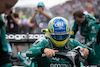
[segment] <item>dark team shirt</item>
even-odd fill
[[[6,41],[4,35],[5,37],[5,22],[4,24],[1,14],[0,16],[0,67],[6,64],[6,63],[10,63],[11,62],[8,54],[7,51],[8,50],[6,44],[7,46]]]
[[[1,38],[0,39],[0,67],[6,64],[7,63],[11,63],[11,61],[9,57],[10,57],[7,52],[3,51],[2,47]]]
[[[7,16],[8,24],[7,22],[8,26],[7,29],[7,33],[18,33],[19,32],[19,28],[18,24],[15,23],[15,22],[10,15]],[[17,18],[18,18],[18,14],[14,13],[14,17]]]

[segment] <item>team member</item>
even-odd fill
[[[97,19],[89,15],[86,15],[82,12],[84,11],[78,10],[76,10],[73,14],[73,16],[75,20],[74,24],[72,28],[72,30],[74,33],[74,35],[72,35],[73,38],[78,30],[79,27],[79,30],[81,34],[81,35],[85,37],[85,41],[86,41],[85,45],[94,49],[95,51],[95,53],[96,55],[92,57],[92,61],[91,59],[88,59],[89,63],[94,64],[99,64],[100,62],[100,52],[99,48],[100,50],[100,45],[98,41],[97,42],[97,37],[99,29],[99,22],[96,20]]]
[[[16,0],[0,0],[0,67],[12,67],[12,66],[9,55],[8,54],[8,49],[5,36],[5,21],[3,15],[2,17],[2,13],[6,12],[4,13],[9,14],[10,13],[10,9],[13,5],[14,7],[14,4],[18,1]]]

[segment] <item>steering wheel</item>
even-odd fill
[[[84,54],[80,53],[80,49],[82,48],[78,47],[74,49],[73,50],[66,52],[56,52],[54,57],[60,57],[66,60],[67,61],[69,61],[71,66],[69,67],[78,67],[76,66],[80,67],[80,63],[78,63],[78,60],[80,59],[78,59],[80,55],[80,57]],[[43,65],[40,59],[38,60],[36,60],[38,64],[38,67],[42,67],[41,66],[43,67]],[[42,55],[37,56],[39,57],[40,56],[43,58],[43,57],[47,57],[45,56],[47,55],[43,54]],[[37,57],[36,57],[36,58],[37,58]]]

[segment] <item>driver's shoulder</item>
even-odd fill
[[[72,38],[71,39],[70,37],[69,42],[74,42],[76,40]]]
[[[71,39],[70,37],[69,42],[74,45],[79,43],[80,42],[72,38]]]
[[[71,38],[69,40],[69,44],[73,46],[76,46],[74,45],[75,43],[75,39]]]
[[[43,42],[41,43],[45,43],[49,42],[48,39],[44,38],[46,37],[42,37],[38,39],[33,43],[35,44],[40,43]]]
[[[48,39],[44,37],[40,38],[41,41],[46,43],[49,42],[49,39]]]

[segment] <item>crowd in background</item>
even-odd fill
[[[100,8],[96,7],[99,5],[99,0],[74,0],[70,1],[71,0],[65,2],[65,3],[54,6],[48,10],[52,13],[53,17],[59,16],[66,17],[64,18],[68,19],[69,22],[72,28],[73,22],[74,21],[72,15],[72,14],[74,10],[78,9],[82,9],[84,12],[85,8],[85,7],[87,3],[91,3],[93,7],[92,14],[93,12],[93,16],[96,14],[100,15],[99,14],[99,10],[98,9]],[[19,16],[19,22],[18,22],[20,29],[19,28],[20,33],[27,33],[27,32],[31,33],[35,33],[36,25],[35,23],[30,23],[30,21],[31,17],[27,17],[27,15],[22,15],[24,16]]]
[[[91,3],[93,7],[97,9],[97,5],[99,5],[99,0],[74,0],[70,1],[70,0],[60,5],[57,5],[51,8],[50,11],[56,16],[61,16],[68,17],[68,14],[71,14],[72,16],[72,12],[76,10],[76,9],[80,9],[85,10],[85,7],[86,3]]]
[[[72,15],[72,14],[75,10],[80,9],[82,9],[84,12],[85,10],[87,2],[88,3],[92,4],[93,8],[92,9],[93,16],[96,14],[100,15],[99,14],[99,10],[97,9],[100,9],[96,6],[99,6],[100,2],[100,0],[71,0],[70,2],[70,0],[66,2],[61,5],[57,5],[51,8],[50,10],[54,16],[60,16],[64,17],[69,20],[69,22],[72,28],[73,22],[74,21]]]

